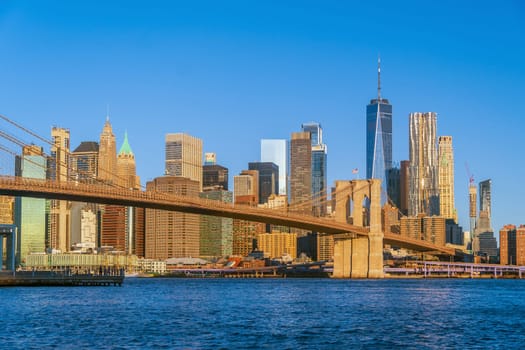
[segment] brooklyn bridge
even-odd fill
[[[455,249],[443,246],[436,245],[431,242],[407,237],[392,233],[384,233],[381,224],[381,207],[379,201],[380,181],[375,179],[363,180],[344,180],[336,181],[336,196],[335,217],[317,217],[288,209],[274,209],[227,203],[214,200],[160,192],[126,188],[104,183],[85,183],[71,179],[65,181],[36,179],[5,174],[0,176],[0,195],[26,197],[120,205],[124,206],[155,209],[232,218],[302,229],[324,235],[333,235],[335,243],[334,250],[334,277],[349,278],[383,278],[383,246],[387,245],[422,252],[431,252],[441,255],[455,255]],[[27,146],[24,142],[11,134],[0,130],[0,139],[13,143],[19,147]],[[14,151],[10,148],[0,146],[0,150],[9,157],[23,157],[20,151]],[[369,203],[369,212],[363,215],[362,204],[365,198]],[[2,116],[3,119],[18,128],[37,136],[21,126]],[[44,142],[45,138],[37,137]]]

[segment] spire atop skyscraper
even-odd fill
[[[380,57],[378,54],[378,102],[381,101],[381,93],[380,76]]]

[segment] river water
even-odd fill
[[[525,349],[525,280],[416,279],[404,280],[392,279],[374,280],[288,279],[178,279],[128,278],[122,287],[20,287],[0,288],[0,347],[8,349],[74,348],[143,349],[351,349]]]

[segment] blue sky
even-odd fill
[[[438,112],[438,135],[452,135],[455,154],[455,194],[460,223],[468,230],[468,178],[465,166],[466,161],[477,182],[491,177],[493,186],[493,226],[496,231],[506,223],[525,223],[523,175],[524,171],[522,131],[525,127],[523,111],[525,70],[525,6],[519,1],[409,1],[405,2],[321,1],[16,1],[2,0],[0,4],[0,113],[44,136],[50,137],[51,125],[70,128],[72,148],[87,140],[98,141],[109,104],[110,118],[120,148],[126,130],[137,161],[137,169],[143,183],[164,173],[164,138],[166,133],[185,132],[204,140],[204,152],[215,152],[219,163],[229,168],[232,176],[260,158],[260,138],[289,138],[304,122],[317,121],[322,124],[329,152],[328,181],[352,178],[351,169],[358,167],[362,177],[365,167],[365,107],[376,94],[376,69],[378,53],[382,61],[382,95],[393,104],[393,144],[395,161],[408,160],[408,116],[410,112]]]

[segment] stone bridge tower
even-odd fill
[[[369,236],[361,236],[351,233],[334,236],[334,265],[333,278],[383,278],[383,234],[381,224],[381,205],[380,201],[381,181],[377,179],[368,179],[366,180],[336,181],[336,221],[363,227],[369,227],[370,231]]]

